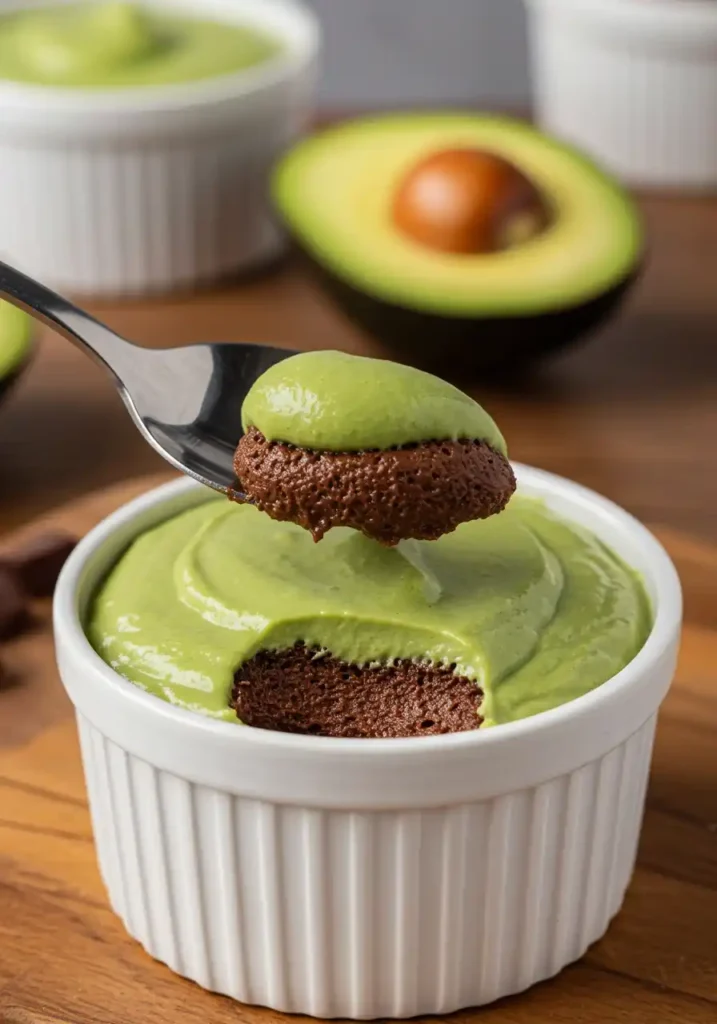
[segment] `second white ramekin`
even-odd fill
[[[517,466],[520,489],[594,531],[643,574],[655,608],[655,626],[642,652],[617,676],[586,696],[552,711],[490,730],[421,739],[353,740],[290,735],[217,722],[172,706],[126,682],[93,653],[81,626],[97,584],[133,537],[182,508],[205,499],[206,492],[186,480],[167,485],[122,508],[89,534],[66,564],[55,595],[55,634],[61,676],[76,709],[99,864],[113,908],[150,954],[204,987],[245,1002],[321,1017],[376,1018],[445,1013],[515,993],[557,972],[599,938],[620,907],[634,864],[657,712],[673,675],[681,618],[681,588],[671,561],[649,532],[614,504],[570,482],[537,470]]]
[[[630,184],[671,188],[712,188],[717,186],[717,5],[703,0],[526,0],[530,19],[536,115],[542,128],[580,147]]]
[[[276,60],[236,74],[186,84],[109,90],[44,87],[0,81],[0,255],[21,269],[63,290],[110,296],[159,292],[193,285],[265,263],[279,253],[283,241],[270,215],[266,177],[276,156],[300,134],[312,111],[319,43],[319,27],[312,13],[296,0],[144,0],[152,6],[262,26],[282,40],[283,52]],[[26,0],[0,0],[0,15],[29,4]],[[64,0],[31,0],[35,6]]]

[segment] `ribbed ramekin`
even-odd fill
[[[171,483],[127,505],[91,532],[68,561],[55,592],[55,633],[61,677],[76,708],[99,863],[111,902],[130,933],[155,957],[198,984],[245,1002],[322,1017],[375,1018],[445,1013],[512,994],[556,973],[601,936],[620,906],[633,869],[657,712],[673,675],[681,617],[680,585],[669,557],[648,531],[617,506],[575,484],[533,469],[517,467],[522,492],[541,496],[553,509],[592,529],[643,574],[655,608],[655,625],[644,648],[629,666],[597,690],[556,710],[490,730],[421,739],[353,740],[288,735],[210,720],[163,702],[122,679],[94,653],[83,633],[83,621],[96,586],[132,537],[207,494],[189,481]]]
[[[526,0],[530,18],[536,112],[541,127],[583,148],[630,184],[661,187],[710,188],[717,185],[717,5],[701,0]]]
[[[100,295],[143,294],[187,287],[270,261],[281,250],[282,238],[271,218],[266,191],[267,172],[276,157],[303,130],[312,109],[319,41],[318,25],[311,12],[295,0],[145,0],[154,7],[249,23],[273,32],[282,41],[283,53],[276,59],[240,73],[192,83],[145,88],[77,89],[38,86],[0,81],[0,253],[26,272],[62,289]],[[28,0],[0,0],[0,15],[28,5]],[[41,5],[64,0],[38,0]]]

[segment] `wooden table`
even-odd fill
[[[464,1024],[559,1024],[705,1024],[717,1020],[717,424],[717,298],[712,267],[717,250],[717,202],[654,200],[644,204],[654,244],[650,266],[625,314],[583,349],[562,357],[518,390],[475,388],[506,430],[513,457],[558,471],[599,489],[650,522],[668,524],[660,533],[676,561],[686,587],[686,631],[678,676],[661,718],[637,873],[624,910],[603,941],[558,979],[479,1014],[458,1014]],[[73,722],[53,666],[47,610],[43,609],[38,631],[2,652],[19,685],[0,696],[0,1024],[172,1024],[280,1021],[280,1016],[207,995],[148,959],[110,912],[97,874]],[[165,465],[142,443],[103,374],[62,340],[47,336],[34,368],[0,416],[0,531],[88,491]],[[93,307],[118,330],[145,343],[172,344],[199,339],[249,340],[370,352],[372,345],[353,332],[290,265],[274,275],[189,298]],[[129,492],[123,487],[59,513],[59,522],[81,530]],[[678,531],[701,534],[703,542]]]

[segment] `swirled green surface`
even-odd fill
[[[647,600],[638,577],[591,534],[554,516],[538,501],[517,497],[504,512],[485,521],[469,522],[435,542],[408,542],[390,550],[350,529],[336,528],[318,545],[300,527],[273,521],[253,508],[212,499],[167,521],[139,537],[118,562],[96,596],[88,624],[88,635],[99,654],[128,680],[176,705],[236,722],[227,704],[236,668],[261,649],[281,649],[301,640],[356,664],[406,657],[453,665],[485,690],[483,710],[488,725],[511,721],[562,704],[598,686],[626,665],[644,644],[651,623]]]

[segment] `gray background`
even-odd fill
[[[523,0],[307,0],[319,15],[326,35],[321,100],[323,107],[353,108],[457,101],[502,108],[526,108],[529,93]]]

